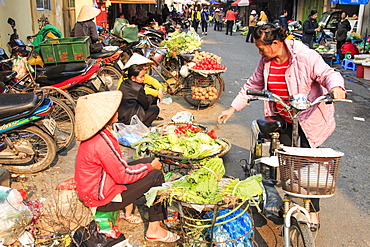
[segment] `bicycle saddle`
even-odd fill
[[[17,73],[18,72],[12,71],[0,71],[0,81],[5,83],[10,81],[16,77]]]
[[[269,116],[263,118],[257,119],[257,123],[261,132],[265,134],[269,134],[273,132],[280,132],[285,128],[286,124],[285,120],[282,117],[278,116]]]
[[[39,101],[39,97],[35,94],[23,93],[21,94],[0,94],[0,119],[1,119],[13,116],[22,113],[35,110],[38,106]]]

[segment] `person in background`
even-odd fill
[[[127,72],[128,78],[120,85],[119,89],[123,94],[123,98],[118,110],[119,116],[119,122],[129,125],[133,116],[137,115],[141,122],[149,128],[152,124],[152,123],[157,117],[160,111],[158,106],[150,103],[152,103],[145,93],[144,88],[144,82],[145,70],[143,66],[134,64],[129,67]]]
[[[231,7],[230,7],[226,13],[226,33],[225,33],[227,36],[229,32],[231,37],[232,35],[233,30],[233,26],[235,23],[236,17],[235,19],[235,14]]]
[[[331,68],[315,50],[310,49],[301,42],[293,39],[286,39],[287,35],[286,30],[281,27],[276,27],[272,24],[265,24],[265,25],[257,27],[254,33],[255,43],[262,57],[256,69],[233,101],[229,109],[222,112],[218,118],[218,124],[225,123],[231,118],[235,111],[241,111],[248,103],[250,98],[254,97],[247,94],[246,90],[251,89],[259,91],[264,90],[268,90],[287,100],[292,96],[299,93],[307,96],[308,100],[312,102],[318,97],[326,94],[329,92],[333,93],[335,99],[344,99],[346,95],[344,84],[344,80],[340,73]],[[315,148],[319,146],[331,135],[335,128],[334,108],[334,104],[328,104],[322,103],[315,107],[303,112],[298,118],[299,126],[300,146]],[[290,146],[292,141],[292,126],[291,112],[285,111],[283,107],[274,102],[265,103],[264,116],[280,115],[287,123],[286,129],[280,136],[280,142],[285,145]],[[319,227],[319,220],[318,213],[320,209],[319,204],[319,199],[311,199],[312,204],[310,216],[311,220],[311,231],[316,231]]]
[[[214,27],[214,31],[220,31],[222,28],[223,19],[222,18],[223,16],[219,8],[218,8],[215,10],[214,17],[215,22]]]
[[[352,59],[354,56],[355,55],[359,53],[359,52],[358,48],[352,43],[351,39],[347,39],[345,44],[342,45],[341,50],[341,51],[343,55],[344,56],[348,54],[351,55]]]
[[[70,34],[70,37],[78,37],[89,36],[90,38],[90,44],[93,44],[97,42],[99,38],[96,25],[93,21],[95,17],[99,15],[101,11],[99,9],[85,5],[83,5],[81,9],[77,18],[77,21]]]
[[[168,4],[164,4],[163,8],[162,9],[162,18],[163,22],[166,22],[167,21],[167,17],[170,15],[170,11],[167,5]]]
[[[76,158],[74,175],[78,196],[85,206],[90,207],[92,211],[101,212],[112,212],[121,210],[132,204],[152,187],[161,186],[164,181],[164,177],[161,171],[162,164],[158,160],[150,157],[129,162],[124,159],[121,152],[118,141],[111,126],[118,121],[118,115],[117,110],[120,104],[123,94],[119,91],[108,91],[83,96],[78,99],[76,109],[76,122],[75,127],[76,139],[81,142],[79,146]],[[162,242],[176,242],[179,238],[179,236],[162,228],[160,225],[161,221],[167,218],[167,212],[163,203],[158,203],[148,208],[149,218],[148,228],[145,235],[145,239],[149,241]]]
[[[201,18],[202,34],[208,35],[207,34],[207,30],[208,26],[209,16],[208,8],[209,7],[205,6],[202,11],[201,14]]]
[[[303,27],[302,42],[308,46],[312,49],[313,49],[313,45],[316,34],[316,32],[321,30],[318,26],[316,19],[318,16],[318,12],[316,9],[312,9],[309,16],[305,21],[304,20]]]
[[[257,14],[256,10],[252,10],[250,14],[249,19],[248,33],[246,38],[246,42],[248,43],[250,37],[250,42],[253,43],[254,41],[253,37],[253,33],[255,29],[257,26]]]
[[[341,52],[341,48],[344,43],[346,42],[347,36],[347,32],[351,30],[351,26],[348,20],[347,19],[348,16],[346,12],[344,10],[341,14],[341,19],[338,24],[335,36],[337,43],[336,47],[337,49],[337,56],[338,54],[341,61],[344,57],[343,53]]]
[[[183,8],[183,16],[187,18],[189,17],[189,8],[187,4],[185,4]]]
[[[260,24],[265,24],[269,22],[269,20],[265,12],[266,11],[261,10],[263,11],[260,11],[260,14],[258,20]]]
[[[283,10],[280,15],[279,18],[279,24],[280,26],[285,28],[288,32],[288,23],[287,18],[288,12],[285,10]]]
[[[193,11],[191,13],[191,17],[192,25],[195,31],[196,32],[197,32],[199,24],[201,20],[201,14],[199,10],[199,7],[197,6],[195,6]]]

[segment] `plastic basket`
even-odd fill
[[[75,37],[55,39],[49,39],[44,41],[40,44],[42,59],[45,64],[54,63],[59,63],[74,62],[85,61],[90,55],[90,49],[89,36],[83,37]]]
[[[335,151],[331,149],[297,148],[285,148],[284,146],[283,150],[276,150],[279,159],[280,175],[283,190],[288,194],[299,197],[314,198],[329,197],[333,195],[335,191],[337,182],[340,165],[340,161],[343,153]]]

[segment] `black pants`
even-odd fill
[[[193,24],[193,29],[194,27],[195,32],[197,32],[199,24],[199,21],[194,20],[192,24]]]
[[[203,20],[202,20],[201,24],[202,28],[202,32],[207,33],[208,24],[207,21]]]
[[[153,121],[154,121],[159,114],[160,109],[159,108],[157,105],[150,105],[148,110],[145,111],[145,115],[142,121],[147,127],[151,126]]]
[[[164,182],[164,177],[161,171],[157,170],[152,170],[148,175],[141,179],[131,184],[126,184],[127,190],[120,193],[121,194],[123,202],[111,202],[103,206],[98,207],[96,211],[103,212],[111,212],[123,209],[130,204],[135,202],[139,198],[152,187],[159,186]],[[161,221],[167,218],[167,212],[165,208],[163,203],[157,203],[148,208],[149,216],[149,222]],[[140,163],[150,163],[154,158],[144,158],[127,163],[133,165]]]
[[[345,45],[346,40],[342,40],[344,41],[337,41],[336,47],[337,49],[337,55],[339,55],[339,56],[342,61],[344,58],[344,54],[342,54],[341,48],[344,43]]]
[[[254,42],[253,33],[255,29],[255,27],[253,26],[249,26],[249,28],[248,33],[246,38],[246,42],[249,42],[249,36],[250,38],[250,42],[252,43]]]
[[[232,31],[234,23],[234,21],[232,20],[227,20],[226,25],[226,33],[225,33],[227,36],[230,31],[230,36],[232,35]]]
[[[220,27],[221,23],[219,21],[215,20],[214,27],[214,31],[220,31]]]
[[[291,123],[287,123],[287,128],[280,136],[280,142],[285,145],[287,146],[291,146],[292,142],[292,138],[293,124]],[[306,148],[310,148],[310,145],[300,125],[299,124],[299,128],[298,132],[300,139],[300,147]],[[319,199],[317,198],[311,198],[312,205],[310,207],[310,211],[313,212],[319,212],[320,210]]]

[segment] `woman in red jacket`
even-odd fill
[[[130,205],[152,187],[159,186],[165,181],[161,169],[161,164],[158,159],[146,158],[128,163],[122,156],[118,143],[111,126],[118,121],[118,115],[117,110],[120,104],[123,94],[119,91],[109,91],[83,96],[78,99],[76,109],[76,139],[81,142],[78,151],[76,159],[75,173],[76,187],[79,197],[86,206],[94,208],[100,212],[111,212],[123,209]],[[166,219],[167,215],[166,209],[162,203],[158,203],[149,208],[149,223],[145,239],[150,241],[171,242],[176,242],[180,237],[160,227],[160,221]]]

